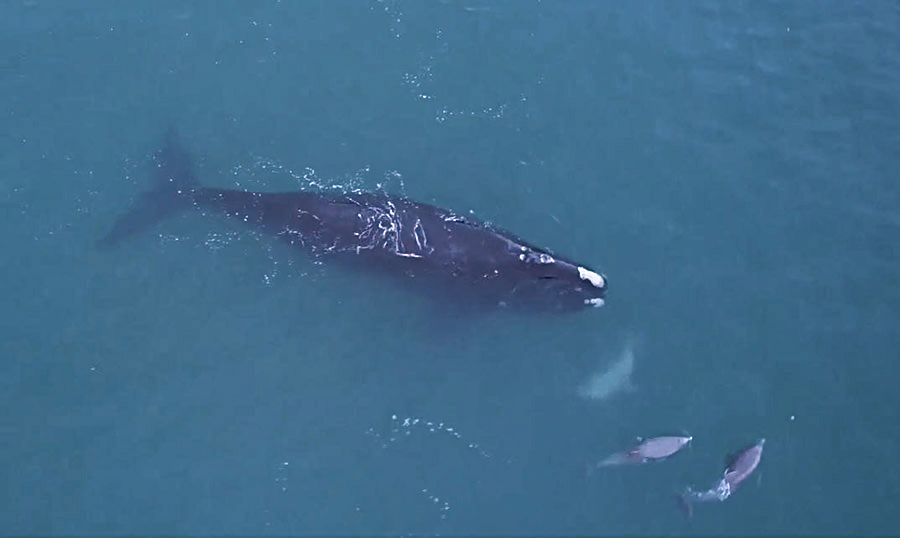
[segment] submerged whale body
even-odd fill
[[[448,210],[402,197],[370,193],[332,195],[307,192],[265,193],[201,187],[196,179],[189,154],[180,146],[175,131],[169,130],[161,149],[155,153],[154,188],[140,196],[133,207],[117,221],[100,245],[110,247],[175,213],[192,208],[219,213],[240,220],[305,251],[310,255],[351,265],[363,270],[386,273],[428,289],[437,288],[471,304],[533,312],[570,312],[603,305],[607,289],[607,278],[594,270],[528,244],[510,233],[486,223],[458,215]]]

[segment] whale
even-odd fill
[[[375,192],[320,193],[300,190],[293,192],[259,192],[201,186],[194,169],[192,155],[185,149],[175,128],[168,128],[152,158],[150,190],[138,195],[128,210],[118,217],[107,234],[97,244],[104,249],[115,248],[136,234],[148,231],[176,213],[194,210],[206,215],[218,215],[240,221],[319,261],[339,264],[361,271],[385,275],[416,289],[441,292],[441,296],[482,308],[534,313],[555,313],[576,312],[605,305],[609,279],[601,272],[546,249],[540,248],[491,223],[404,196]]]
[[[638,436],[636,444],[627,450],[616,452],[594,464],[588,464],[587,472],[588,476],[596,469],[603,467],[632,464],[644,464],[666,460],[679,451],[692,441],[692,436],[661,436],[644,439]]]
[[[729,498],[741,483],[747,479],[760,463],[765,443],[765,438],[759,438],[751,444],[726,456],[726,466],[722,478],[706,491],[697,491],[689,487],[675,493],[675,498],[679,507],[687,521],[691,521],[693,517],[693,502],[710,502],[715,501],[722,502]]]

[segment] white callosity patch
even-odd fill
[[[548,264],[552,264],[556,262],[554,258],[548,254],[534,251],[524,246],[517,245],[519,249],[522,253],[519,254],[519,259],[527,263]],[[507,239],[505,240],[509,243],[512,243]]]
[[[600,275],[594,272],[579,266],[577,269],[579,274],[579,277],[584,280],[588,280],[591,284],[598,288],[603,288],[605,285],[605,279]]]

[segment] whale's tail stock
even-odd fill
[[[188,195],[192,189],[198,186],[191,157],[180,144],[177,130],[170,125],[164,136],[162,146],[153,154],[152,189],[139,195],[129,210],[118,218],[113,227],[97,244],[99,248],[111,248],[119,245],[122,241],[131,236],[147,230],[164,219],[190,207],[192,202]]]

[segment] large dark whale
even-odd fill
[[[131,209],[119,218],[110,232],[99,243],[109,248],[179,211],[196,208],[204,212],[217,212],[242,221],[324,260],[343,262],[363,270],[383,272],[428,289],[438,288],[449,296],[476,305],[534,312],[570,312],[603,305],[607,289],[607,278],[588,267],[531,245],[499,228],[432,205],[416,202],[404,197],[370,193],[331,195],[307,192],[265,193],[201,187],[195,177],[190,156],[181,146],[176,133],[170,129],[161,148],[154,154],[153,189],[141,195]]]

